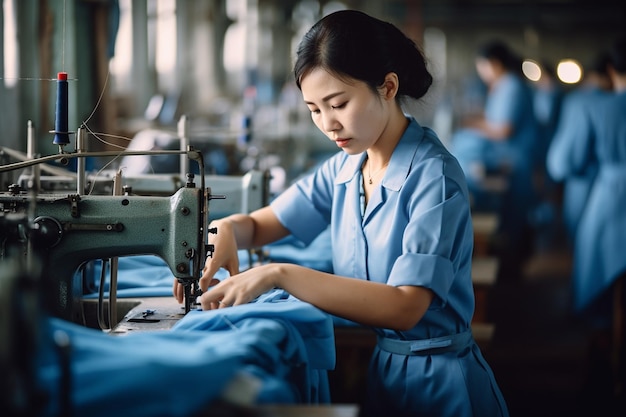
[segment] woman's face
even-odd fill
[[[477,57],[475,60],[475,64],[477,72],[482,81],[489,85],[493,84],[503,73],[504,69],[500,62],[494,59],[490,59],[482,57]]]
[[[389,119],[390,111],[389,102],[378,96],[363,82],[355,80],[347,82],[335,76],[320,68],[316,68],[303,77],[300,84],[304,100],[311,112],[312,120],[319,129],[340,148],[349,154],[354,155],[362,152],[373,146],[384,133]]]

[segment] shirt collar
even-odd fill
[[[422,141],[424,134],[423,129],[412,116],[406,116],[409,120],[409,124],[399,141],[394,150],[386,172],[382,181],[382,186],[397,192],[401,187],[409,173],[414,155],[418,144]],[[335,184],[341,184],[349,182],[359,177],[359,171],[366,158],[366,151],[360,154],[348,156],[340,171],[339,171],[335,180]]]

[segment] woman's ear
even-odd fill
[[[381,95],[384,99],[388,100],[395,99],[399,88],[399,80],[397,74],[393,72],[389,72],[385,77],[383,83],[379,89]]]

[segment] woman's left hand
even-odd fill
[[[252,268],[239,274],[233,275],[223,280],[218,284],[209,288],[200,298],[200,302],[203,310],[207,310],[249,303],[260,295],[276,287],[276,282],[280,269],[280,264],[267,264]]]

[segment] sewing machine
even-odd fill
[[[202,153],[189,146],[180,150],[104,152],[85,152],[86,128],[80,127],[77,132],[76,153],[66,153],[61,146],[59,154],[34,159],[32,151],[25,155],[6,148],[1,149],[22,163],[0,165],[0,173],[26,168],[6,193],[0,194],[0,208],[6,213],[27,213],[32,219],[31,232],[20,236],[26,250],[30,239],[42,247],[52,284],[47,293],[51,312],[69,320],[81,323],[83,284],[76,271],[91,260],[111,258],[111,271],[110,312],[115,310],[115,263],[117,257],[134,255],[153,254],[162,258],[185,288],[185,313],[190,310],[200,292],[198,283],[204,260],[212,250],[207,237],[209,220],[240,212],[249,212],[267,204],[269,191],[269,173],[259,171],[252,171],[243,176],[204,175],[204,161]],[[188,160],[196,161],[199,167],[201,187],[196,188],[194,174],[145,174],[123,177],[123,171],[87,174],[85,170],[85,157],[126,156],[180,155],[182,167],[189,168]],[[51,160],[65,163],[71,158],[77,158],[78,172],[62,172],[45,164]],[[209,213],[209,200],[223,200],[214,209]],[[29,124],[29,144],[33,135]],[[41,171],[52,172],[47,176],[41,175]],[[185,129],[181,129],[181,136],[186,137]],[[110,316],[111,325],[117,321]]]
[[[198,282],[206,254],[203,219],[206,215],[204,191],[190,181],[170,197],[125,195],[107,196],[68,194],[43,194],[33,195],[16,185],[9,192],[0,194],[0,206],[5,213],[31,213],[32,221],[29,232],[17,231],[4,238],[21,240],[26,250],[31,244],[41,253],[45,254],[45,271],[47,307],[53,314],[71,321],[80,322],[82,309],[80,304],[83,293],[81,277],[77,272],[79,267],[90,260],[141,254],[154,254],[160,256],[170,267],[175,277],[185,285],[185,310],[189,311],[199,293]]]

